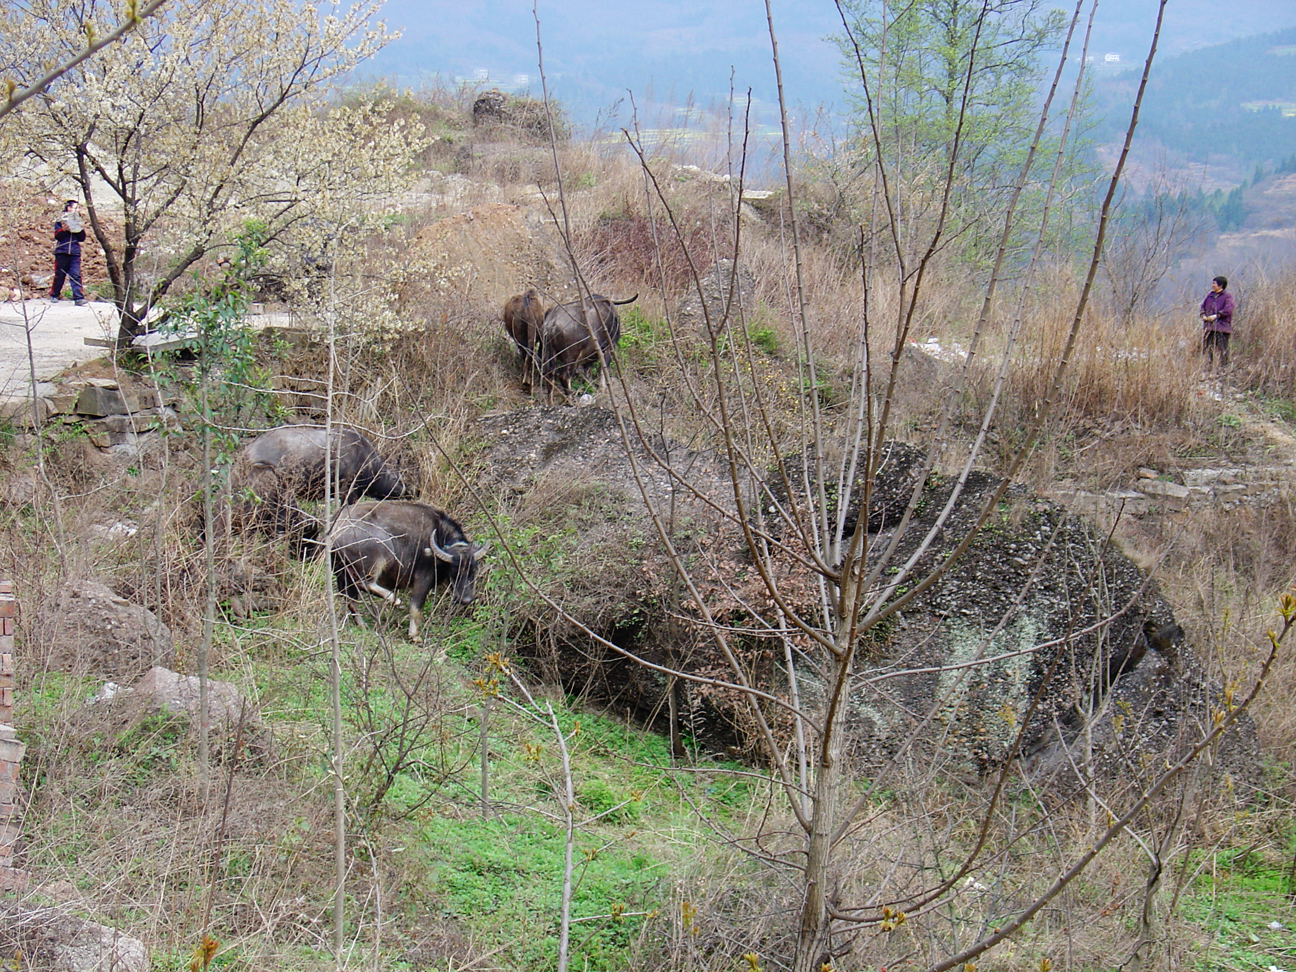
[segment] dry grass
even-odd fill
[[[1258,285],[1248,290],[1237,314],[1237,324],[1233,340],[1236,346],[1235,361],[1239,380],[1254,390],[1290,403],[1296,401],[1296,312],[1293,308],[1296,300],[1296,272],[1289,271],[1274,277],[1263,277]],[[1288,418],[1296,417],[1296,409],[1289,409]]]

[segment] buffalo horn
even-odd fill
[[[473,548],[473,558],[474,562],[480,561],[488,551],[491,543],[487,542],[476,546]]]
[[[429,540],[431,550],[438,559],[448,563],[454,563],[454,557],[439,546],[435,538],[434,533]]]

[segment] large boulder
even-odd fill
[[[1135,774],[1184,749],[1219,704],[1220,695],[1188,644],[1165,647],[1155,633],[1175,629],[1171,609],[1146,575],[1085,521],[1014,486],[964,556],[923,594],[869,634],[859,649],[848,713],[848,756],[867,769],[896,759],[906,739],[918,732],[914,748],[948,772],[975,776],[1003,765],[1016,752],[1041,779],[1070,783]],[[517,644],[545,674],[616,709],[664,719],[668,678],[621,653],[698,676],[730,680],[729,667],[686,589],[678,587],[641,498],[614,415],[600,408],[523,410],[481,421],[483,492],[503,497],[506,515],[532,538],[524,557],[536,556],[547,566],[530,574],[554,580],[548,595],[574,617],[559,617],[518,583]],[[778,696],[788,693],[780,620],[734,523],[722,514],[734,504],[722,463],[660,439],[633,444],[642,484],[664,517],[713,619],[733,625],[732,647],[756,686]],[[975,472],[929,550],[918,552],[919,541],[936,522],[955,484],[947,476],[929,479],[894,564],[917,554],[919,578],[946,558],[1002,481]],[[743,701],[727,690],[693,682],[686,687],[681,705],[686,731],[713,748],[755,753],[757,737]],[[921,475],[922,453],[899,444],[891,445],[868,510],[870,549],[882,550]],[[1243,718],[1221,749],[1220,765],[1239,786],[1250,786],[1259,774],[1254,726]],[[813,618],[820,592],[814,579],[794,557],[774,561],[785,599]],[[817,692],[810,645],[796,642],[806,652],[799,690],[812,703]],[[650,450],[669,457],[697,491],[684,489],[651,460]],[[767,715],[778,731],[792,732],[791,723],[775,709]],[[610,641],[617,649],[591,642],[585,627]],[[845,510],[848,533],[861,513]]]
[[[199,677],[181,675],[160,665],[151,669],[130,688],[111,693],[114,706],[130,713],[133,720],[137,722],[150,715],[180,715],[195,721],[200,713],[201,686]],[[259,725],[259,716],[256,705],[245,699],[233,683],[209,679],[207,686],[207,705],[209,722],[217,726],[232,727],[241,722]]]
[[[151,733],[165,725],[175,727],[177,736],[198,726],[201,711],[200,678],[182,675],[157,665],[129,688],[123,688],[112,682],[106,683],[84,712],[88,732],[110,735],[119,745],[129,746],[142,725]],[[259,757],[269,750],[270,737],[261,720],[258,706],[243,695],[234,683],[209,679],[207,685],[208,725],[211,731],[211,745],[219,751],[233,751]]]
[[[47,669],[96,674],[122,680],[133,680],[155,665],[173,662],[175,648],[170,630],[153,612],[118,595],[103,583],[86,579],[67,581],[38,613],[26,641],[28,652],[44,662]]]
[[[1201,737],[1222,697],[1174,619],[1156,584],[1093,524],[1013,485],[967,551],[937,582],[869,638],[868,650],[861,654],[850,714],[852,751],[868,765],[890,760],[915,727],[923,726],[918,751],[955,772],[991,772],[1015,753],[1038,781],[1059,784],[1067,793],[1093,782],[1105,790],[1147,776]],[[917,548],[943,511],[955,485],[951,477],[930,477],[918,503],[914,527],[902,537],[893,564],[918,556],[915,577],[920,579],[947,558],[1003,481],[975,471],[926,553]],[[916,449],[893,443],[874,489],[869,510],[870,549],[882,550],[920,477],[924,456]],[[1254,723],[1244,717],[1222,744],[1218,766],[1243,790],[1258,782],[1259,764]],[[860,511],[847,510],[848,531]]]

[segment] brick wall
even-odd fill
[[[12,725],[14,700],[14,639],[17,611],[17,605],[11,581],[0,581],[0,890],[23,890],[27,881],[27,874],[13,867],[13,850],[18,837],[21,808],[19,797],[19,766],[26,746],[17,739]]]

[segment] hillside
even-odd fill
[[[536,137],[534,103],[483,108],[404,95],[382,109],[432,131],[411,188],[339,228],[314,223],[194,282],[172,302],[205,326],[197,350],[103,357],[37,388],[50,417],[36,430],[18,416],[0,428],[0,573],[13,578],[21,610],[15,654],[23,811],[16,860],[30,884],[0,901],[0,964],[56,965],[46,929],[89,918],[142,943],[144,968],[658,970],[939,968],[977,946],[957,967],[1095,970],[1138,953],[1144,969],[1279,967],[1289,959],[1295,665],[1277,643],[1296,618],[1277,598],[1291,589],[1296,457],[1296,282],[1288,270],[1249,287],[1231,369],[1203,374],[1197,331],[1118,317],[1104,292],[1076,315],[1087,264],[1063,248],[1001,285],[980,327],[986,269],[926,244],[928,187],[905,187],[904,243],[935,252],[920,289],[855,221],[873,189],[806,172],[795,212],[783,191],[739,195],[734,179],[662,153],[640,168],[620,149]],[[323,562],[298,558],[281,536],[232,531],[234,505],[327,518],[328,504],[276,470],[284,494],[231,488],[203,512],[209,478],[239,467],[236,450],[268,427],[328,422],[363,430],[416,498],[454,516],[483,558],[470,604],[438,588],[412,641],[405,605],[366,595],[349,615]],[[505,299],[531,285],[548,306],[597,292],[619,300],[614,364],[590,364],[570,397],[521,387],[520,353],[500,326]],[[1285,228],[1285,181],[1256,184],[1257,234]],[[293,326],[252,334],[240,308],[283,299]],[[822,890],[825,946],[807,957],[801,913]],[[217,714],[206,732],[191,708],[202,671]],[[307,245],[335,228],[328,260]],[[1093,216],[1072,199],[1076,226]]]

